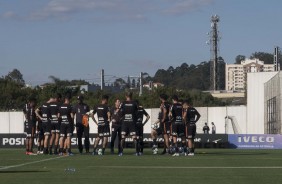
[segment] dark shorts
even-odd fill
[[[42,122],[42,127],[44,134],[45,135],[49,135],[51,132],[51,123],[47,122]]]
[[[108,124],[106,125],[99,125],[98,128],[98,136],[101,137],[110,137],[110,128]]]
[[[51,132],[54,133],[60,133],[60,124],[58,123],[51,123]]]
[[[181,137],[185,136],[185,127],[184,123],[181,122],[181,123],[172,122],[171,131],[172,136],[176,136]]]
[[[125,136],[127,135],[134,136],[136,135],[136,123],[132,122],[123,122],[122,127],[122,129],[121,134]]]
[[[163,122],[165,123],[161,123],[160,126],[162,133],[163,134],[170,134],[171,132],[171,122]]]
[[[72,135],[72,131],[70,123],[62,123],[60,127],[60,137],[70,137]]]
[[[24,131],[26,135],[27,139],[28,138],[32,137],[32,132],[33,126],[32,122],[29,122],[25,121],[24,124]]]
[[[144,129],[142,124],[137,124],[136,127],[136,136],[139,137],[143,138],[143,133]]]
[[[193,139],[195,137],[196,133],[196,124],[187,124],[185,127],[186,138],[191,139]]]

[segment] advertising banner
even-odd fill
[[[241,149],[282,149],[282,137],[281,135],[271,134],[237,134],[231,135],[232,134],[228,135],[228,139],[230,148]]]
[[[198,148],[228,148],[228,135],[224,134],[214,134],[216,135],[208,134],[197,134],[195,138],[195,146]],[[0,134],[0,148],[24,148],[25,142],[25,134]],[[144,134],[144,139],[143,137],[144,145],[145,147],[150,148],[152,145],[152,139],[150,135],[151,134]],[[133,142],[132,138],[126,138],[126,147],[131,147],[133,146]],[[90,134],[90,145],[94,145],[95,139],[98,136],[95,134]],[[77,142],[76,135],[74,135],[71,140],[72,147],[77,147]],[[163,140],[162,136],[158,136],[157,141],[160,147],[164,146],[163,145],[164,140]],[[34,141],[34,145],[37,145],[37,138],[35,138]],[[118,143],[118,140],[116,138],[115,145],[119,144]],[[180,143],[182,139],[178,139],[179,144]],[[84,141],[84,137],[82,141],[83,143]],[[109,137],[109,141],[110,143],[110,139]]]

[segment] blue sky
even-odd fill
[[[22,73],[26,82],[34,85],[49,82],[48,76],[52,75],[64,79],[88,79],[92,82],[99,83],[99,71],[104,68],[106,75],[121,77],[129,75],[135,76],[142,72],[147,72],[153,76],[159,67],[166,69],[170,66],[178,66],[182,63],[195,64],[209,60],[210,56],[209,47],[206,43],[209,37],[206,33],[210,31],[210,16],[217,13],[220,17],[219,29],[222,38],[220,42],[220,54],[227,63],[233,63],[236,56],[240,54],[248,56],[255,51],[273,52],[275,46],[282,46],[282,17],[282,1],[278,0],[145,0],[26,0],[0,0],[0,76],[5,75],[15,68],[19,69]],[[115,79],[108,76],[108,80]]]

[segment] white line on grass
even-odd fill
[[[63,157],[53,157],[55,158],[50,158],[36,161],[24,163],[22,164],[13,165],[9,166],[5,166],[1,167],[3,166],[0,167],[0,172],[1,170],[5,170],[7,169],[20,167],[33,164],[44,162],[57,159],[61,158],[65,158]]]
[[[282,166],[268,166],[264,167],[254,166],[245,166],[247,167],[241,166],[237,166],[239,167],[233,166],[232,167],[226,166],[227,167],[221,166],[210,166],[212,167],[206,166],[191,167],[187,166],[188,167],[181,166],[177,167],[179,166],[90,166],[88,167],[101,168],[109,168],[126,169],[282,169]]]

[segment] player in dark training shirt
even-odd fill
[[[58,116],[58,114],[60,103],[62,97],[61,94],[57,94],[54,98],[54,101],[49,104],[50,117],[51,127],[51,136],[49,146],[49,154],[52,154],[52,147],[54,143],[54,154],[58,154],[58,147],[60,134],[60,124]]]
[[[170,110],[170,114],[172,125],[171,133],[173,138],[173,142],[172,149],[176,152],[171,156],[179,156],[179,151],[177,143],[177,139],[178,137],[181,138],[182,142],[182,147],[184,148],[184,152],[186,152],[186,148],[185,131],[185,125],[183,119],[183,110],[182,103],[181,105],[178,101],[178,98],[175,94],[172,98],[173,103]]]
[[[111,137],[111,154],[114,154],[114,146],[116,137],[118,137],[118,153],[122,152],[121,151],[121,143],[120,145],[121,139],[121,134],[122,116],[122,110],[121,112],[120,107],[121,103],[119,99],[116,99],[115,104],[115,105],[111,110],[111,121],[112,125],[111,132],[112,130]]]
[[[41,120],[42,124],[42,127],[44,135],[44,147],[43,152],[44,154],[48,154],[49,153],[48,149],[48,145],[51,132],[51,128],[50,115],[51,117],[50,113],[49,104],[55,100],[52,98],[50,98],[47,102],[43,104],[38,108],[36,109],[36,113],[37,117]]]
[[[72,108],[70,104],[70,98],[68,95],[66,98],[65,96],[64,104],[63,104],[59,107],[59,111],[58,116],[61,120],[60,133],[60,147],[59,154],[62,155],[65,153],[70,156],[73,155],[71,151],[71,138],[72,132],[73,120],[74,116],[72,112]]]
[[[108,140],[108,137],[110,137],[110,129],[109,125],[110,119],[110,109],[108,105],[107,105],[109,96],[105,95],[102,97],[102,101],[101,104],[96,107],[95,106],[93,112],[91,115],[92,118],[95,123],[97,124],[98,128],[98,136],[95,141],[94,146],[93,155],[96,155],[99,142],[102,138],[102,155],[104,155]],[[94,116],[97,112],[98,122],[97,121]]]
[[[161,153],[164,154],[169,153],[169,149],[170,145],[169,144],[170,130],[170,126],[171,124],[169,120],[169,115],[170,105],[167,101],[168,98],[166,94],[161,94],[160,97],[161,104],[160,107],[161,112],[160,117],[161,115],[160,123],[160,127],[161,125],[162,132],[164,139],[164,151]]]
[[[143,128],[146,123],[147,123],[150,118],[149,114],[148,114],[142,106],[140,106],[139,101],[136,101],[136,102],[138,106],[137,118],[136,129],[136,133],[137,139],[139,146],[138,145],[139,149],[139,155],[142,155],[143,153],[144,142],[143,141],[143,129],[145,128]],[[143,117],[146,116],[146,119],[143,123]]]
[[[36,132],[37,138],[38,139],[37,142],[38,149],[37,154],[43,154],[44,142],[44,133],[42,125],[42,123],[41,119],[37,116]],[[41,116],[42,116],[41,112],[39,112]]]
[[[123,102],[121,106],[121,110],[123,114],[122,133],[121,147],[121,151],[118,156],[122,156],[123,154],[123,149],[125,145],[125,137],[128,135],[130,135],[134,141],[136,152],[136,156],[139,156],[139,150],[137,142],[136,133],[136,125],[137,117],[138,107],[135,101],[132,100],[132,92],[127,92],[125,96],[126,97],[126,101]]]
[[[26,135],[26,154],[29,155],[34,155],[33,150],[33,146],[36,124],[36,116],[35,111],[36,101],[34,98],[30,98],[28,102],[23,109],[23,111],[25,118],[24,127]]]
[[[184,111],[183,118],[184,116],[184,121],[186,125],[185,127],[186,133],[186,137],[188,140],[188,152],[184,155],[193,156],[194,156],[194,139],[196,132],[196,124],[198,120],[199,120],[201,116],[197,110],[193,107],[190,105],[189,101],[184,101],[183,105]]]
[[[79,152],[81,153],[83,152],[82,139],[83,133],[85,138],[84,140],[84,144],[86,152],[87,153],[89,153],[89,148],[90,144],[89,139],[89,129],[90,129],[89,125],[86,126],[82,124],[83,116],[88,113],[89,113],[90,109],[88,105],[83,102],[83,96],[78,96],[77,98],[78,102],[73,108],[73,112],[76,117],[76,127],[78,146]]]

